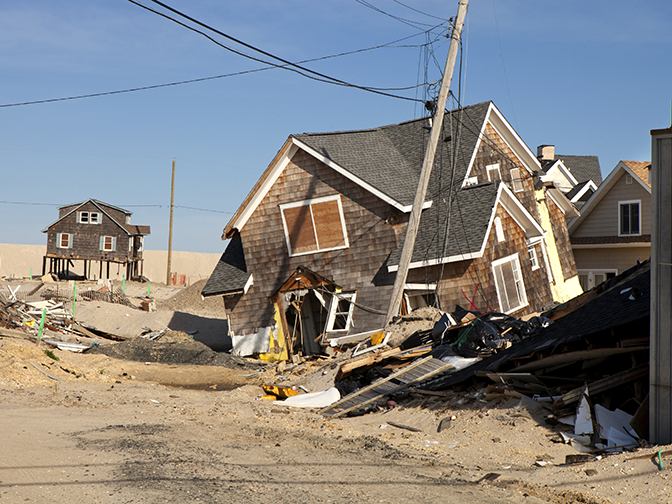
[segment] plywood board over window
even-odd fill
[[[290,256],[347,248],[348,242],[340,196],[330,196],[280,205],[287,244]]]

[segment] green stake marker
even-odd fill
[[[75,280],[73,287],[73,307],[72,312],[73,320],[75,317],[75,311],[76,293],[76,282]]]
[[[122,275],[122,290],[125,295],[125,275]]]
[[[151,288],[151,284],[148,284],[147,298],[148,297],[150,297]]]
[[[43,331],[46,314],[46,308],[44,308],[42,314],[39,329],[37,341],[37,345],[39,346]]]
[[[30,268],[30,278],[31,282],[33,278],[32,275],[32,268]]]

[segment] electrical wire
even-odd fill
[[[364,0],[354,0],[358,3],[364,6],[382,14],[414,28],[420,29],[418,25],[427,26],[431,26],[430,24],[419,22],[414,21],[397,16],[389,13],[377,7]]]
[[[432,15],[414,8],[398,0],[392,0],[396,3],[408,9],[426,16],[439,20],[446,22],[450,22],[453,18],[447,19]]]
[[[237,76],[275,69],[278,67],[274,66],[266,66],[261,68],[235,72],[220,75],[186,80],[168,83],[138,87],[120,90],[79,95],[49,99],[38,100],[0,105],[0,108],[49,103],[87,98],[106,96],[161,88],[181,85]],[[421,45],[396,46],[396,44],[417,36],[419,34],[414,34],[385,44],[314,58],[300,61],[297,63],[301,64],[325,60],[384,48],[391,47],[406,47],[410,48],[423,46]],[[410,86],[401,88],[394,88],[397,90],[415,89],[420,88],[426,85],[425,83],[419,83],[414,86]]]
[[[514,121],[516,124],[516,128],[518,128],[517,118],[514,109],[510,90],[504,61],[503,52],[499,30],[498,25],[497,16],[495,6],[495,0],[492,0],[495,23],[500,52],[504,76],[505,83],[512,111],[514,117]]]
[[[179,16],[191,22],[253,51],[275,60],[280,61],[282,65],[250,55],[221,43],[209,35],[172,17],[143,4],[136,0],[127,0],[131,3],[172,21],[190,30],[200,34],[217,45],[240,56],[275,67],[289,70],[311,79],[326,83],[359,89],[376,94],[409,101],[415,101],[411,98],[392,94],[386,91],[398,90],[393,88],[376,88],[354,84],[307,68],[299,64],[294,63],[256,47],[221,31],[157,0],[150,1]]]

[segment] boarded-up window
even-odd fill
[[[501,180],[500,167],[499,163],[494,163],[496,164],[487,165],[486,168],[488,179],[488,181],[493,182],[491,181]]]
[[[493,262],[493,272],[495,279],[495,283],[501,311],[504,313],[509,313],[528,305],[524,284],[522,279],[518,254],[513,255]]]
[[[330,250],[348,247],[347,235],[345,229],[342,209],[339,195],[302,202],[293,203],[281,206],[283,221],[287,243],[290,255],[297,255],[320,251]]]

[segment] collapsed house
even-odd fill
[[[47,252],[43,259],[43,277],[48,272],[64,278],[71,276],[71,268],[75,268],[75,262],[79,262],[83,272],[82,279],[95,279],[110,278],[110,265],[115,263],[126,270],[125,277],[129,279],[143,279],[143,245],[144,237],[150,234],[150,227],[130,224],[132,212],[92,199],[81,202],[59,207],[59,218],[42,231],[47,234]],[[94,267],[94,263],[98,263],[99,271]],[[50,265],[47,271],[47,259]]]
[[[316,353],[323,346],[343,343],[355,335],[370,334],[383,327],[428,138],[431,120],[425,118],[367,130],[291,135],[227,225],[222,237],[230,242],[204,288],[202,296],[223,296],[235,351],[242,354],[257,353],[268,360],[287,359],[293,352]],[[494,311],[518,315],[540,311],[581,293],[565,221],[578,215],[577,210],[562,191],[537,179],[542,166],[491,101],[451,111],[446,114],[405,288],[402,314],[427,304],[451,312],[459,303],[481,312]]]

